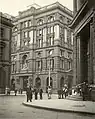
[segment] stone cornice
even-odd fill
[[[85,13],[86,15],[85,10],[87,10],[86,13],[89,9],[88,8],[88,1],[85,1],[84,3],[79,10],[75,15],[70,25],[69,26],[70,28],[74,28],[80,21],[83,17],[81,16],[84,16]]]

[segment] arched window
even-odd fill
[[[48,16],[48,22],[53,22],[54,20],[54,16],[50,16],[49,18]]]
[[[27,55],[24,55],[22,58],[22,69],[26,69],[27,67]]]
[[[41,19],[39,19],[37,23],[37,25],[42,25],[43,24],[43,20]]]

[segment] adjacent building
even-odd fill
[[[68,27],[68,24],[72,21],[73,13],[67,8],[62,5],[58,2],[55,3],[44,7],[35,8],[37,7],[32,6],[28,9],[19,13],[19,14],[13,21],[14,25],[13,29],[12,34],[11,63],[11,88],[13,88],[13,90],[16,86],[18,89],[21,88],[25,90],[27,86],[31,84],[32,85],[38,87],[36,88],[42,87],[45,92],[47,87],[47,86],[51,86],[54,92],[55,91],[66,84],[67,84],[70,89],[72,87],[73,75],[72,65],[73,61],[73,34],[72,30]]]
[[[0,93],[5,93],[5,88],[10,86],[10,79],[11,69],[10,71],[11,67],[11,45],[12,29],[13,26],[11,20],[4,14],[0,12]]]
[[[88,82],[90,84],[95,84],[95,4],[94,0],[75,0],[73,1],[74,5],[74,18],[71,24],[72,25],[70,25],[74,32],[74,71],[73,85],[76,85],[84,82]]]

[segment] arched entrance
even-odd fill
[[[41,86],[41,80],[38,76],[35,80],[35,86],[38,88],[42,87]]]
[[[14,90],[15,88],[15,80],[16,79],[12,78],[11,83],[11,90]]]
[[[60,80],[60,88],[64,87],[64,78],[63,76]]]
[[[1,93],[4,93],[6,85],[6,73],[2,67],[0,69],[0,89]]]

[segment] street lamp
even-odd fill
[[[49,87],[50,85],[50,73],[51,75],[50,68],[50,56],[52,55],[52,51],[50,51],[49,54]]]
[[[15,79],[16,81],[16,57],[14,58],[15,68]],[[14,83],[15,86],[15,81]],[[15,88],[15,87],[14,86],[14,88]]]

